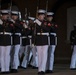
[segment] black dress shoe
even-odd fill
[[[21,68],[21,66],[18,66],[18,68]]]
[[[11,69],[11,73],[17,73],[19,71],[16,69]]]
[[[10,74],[9,70],[8,72],[1,72],[1,74]]]
[[[20,68],[22,69],[26,69],[26,68],[21,66]]]
[[[41,71],[41,74],[45,74],[45,72]]]
[[[38,69],[38,67],[32,66],[33,69]]]
[[[76,70],[76,68],[70,68],[70,70]]]
[[[46,70],[46,73],[53,73],[53,71],[51,70]]]
[[[32,65],[28,64],[28,67],[32,67]]]
[[[38,75],[45,75],[45,72],[41,71],[42,72],[38,72]]]

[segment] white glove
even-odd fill
[[[25,20],[22,21],[25,23]]]
[[[3,22],[0,18],[0,23],[2,26]]]
[[[16,22],[12,19],[9,20],[14,23]]]
[[[24,28],[28,28],[28,27],[25,23],[23,24]]]
[[[36,23],[40,26],[41,26],[41,22],[37,19],[33,22]]]
[[[33,47],[36,45],[32,44],[32,48]]]

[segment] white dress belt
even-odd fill
[[[21,33],[15,33],[15,35],[17,35],[21,36]]]
[[[20,37],[23,38],[28,38],[24,36],[25,37]]]
[[[37,35],[45,35],[49,36],[49,33],[37,33]]]
[[[49,33],[52,35],[56,36],[56,33]]]
[[[30,38],[32,38],[32,36],[27,36]]]
[[[0,34],[11,35],[13,34],[9,32],[0,32]]]

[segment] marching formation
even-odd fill
[[[2,74],[13,73],[17,73],[19,68],[27,69],[30,65],[31,66],[33,67],[31,68],[38,69],[38,75],[44,75],[46,73],[51,73],[53,72],[54,58],[54,54],[57,43],[57,35],[56,31],[58,26],[57,25],[53,20],[53,17],[54,13],[52,12],[46,12],[46,11],[42,9],[38,9],[37,13],[37,17],[35,18],[30,16],[26,17],[28,18],[23,20],[21,19],[20,21],[19,15],[20,17],[19,13],[21,12],[15,10],[11,10],[11,13],[10,10],[7,10],[5,9],[0,11],[1,15],[0,20],[0,73]],[[10,11],[10,15],[9,13]]]

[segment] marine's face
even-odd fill
[[[38,16],[39,20],[44,20],[45,16],[44,14],[41,14]]]
[[[10,17],[14,20],[17,20],[18,18],[18,16],[17,15],[13,15]]]
[[[53,17],[51,16],[52,17],[47,17],[47,19],[48,21],[52,21]]]
[[[4,14],[6,15],[2,15],[2,19],[5,20],[7,20],[9,16],[8,14]]]
[[[33,24],[34,22],[31,20],[29,20],[29,23]]]

